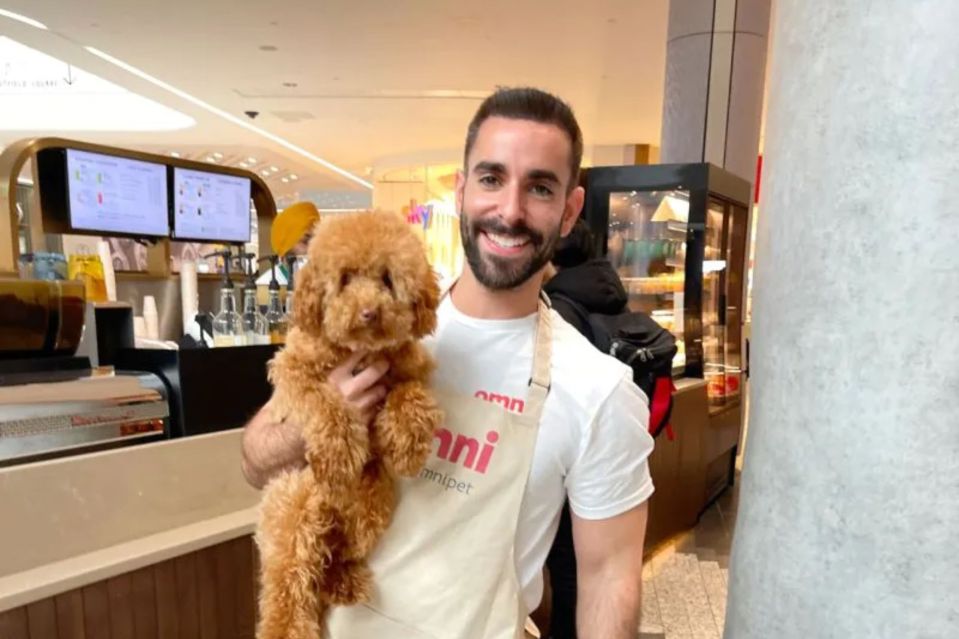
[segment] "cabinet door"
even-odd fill
[[[741,331],[747,210],[741,206],[710,197],[707,204],[705,250],[703,266],[703,331],[704,373],[707,383],[708,398],[712,409],[720,410],[739,401],[741,390]]]
[[[684,334],[685,303],[684,299],[689,207],[689,194],[685,191],[673,190],[612,192],[609,196],[609,225],[607,236],[606,256],[618,273],[629,296],[629,310],[647,314],[674,335],[677,341],[678,352],[673,361],[674,373],[681,373],[685,368],[686,360]]]

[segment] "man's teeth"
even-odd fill
[[[513,248],[524,245],[528,242],[528,238],[524,236],[515,237],[502,235],[491,233],[487,233],[487,237],[495,244],[504,248]]]

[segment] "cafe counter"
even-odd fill
[[[256,561],[252,539],[259,493],[247,484],[240,469],[241,429],[233,430],[0,469],[0,520],[0,637],[36,636],[52,622],[61,632],[43,636],[67,636],[65,627],[86,628],[85,636],[105,636],[99,627],[107,623],[114,628],[113,636],[155,636],[157,628],[179,623],[180,628],[219,628],[212,636],[253,637]]]

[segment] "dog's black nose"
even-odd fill
[[[360,311],[360,318],[363,322],[367,323],[371,323],[377,320],[380,314],[374,309],[364,309]]]

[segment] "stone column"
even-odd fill
[[[730,592],[725,635],[726,639],[955,638],[959,633],[959,187],[959,3],[954,0],[780,0],[776,6],[764,157],[764,212],[759,222],[754,303],[751,424],[730,573]]]
[[[751,181],[755,177],[759,140],[770,6],[770,0],[670,0],[661,154],[662,163],[711,162]]]

